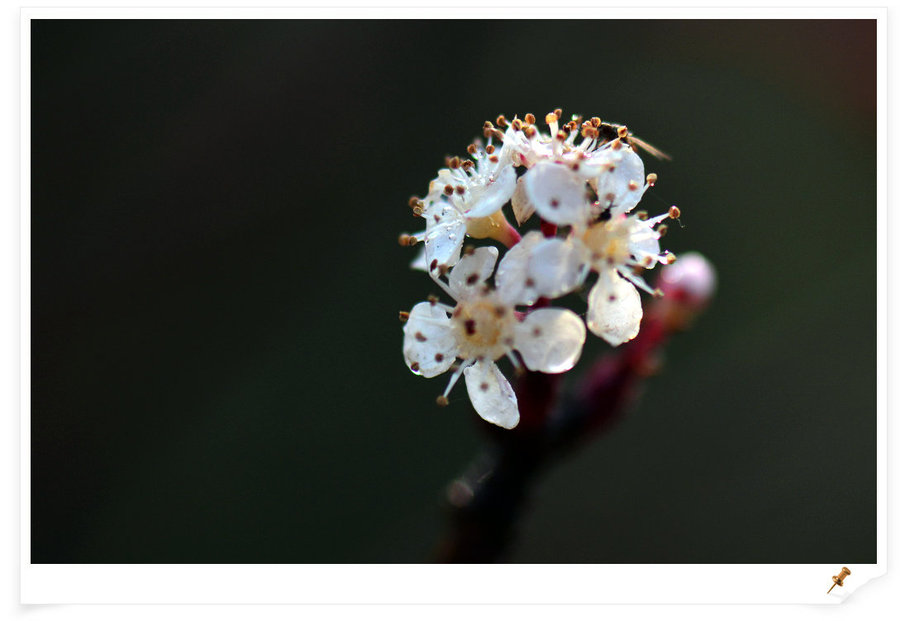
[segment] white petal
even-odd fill
[[[649,268],[653,267],[659,259],[660,252],[659,235],[647,221],[643,221],[637,218],[633,218],[634,221],[631,226],[628,245],[630,253],[639,261],[644,261],[646,257],[651,257],[651,262],[644,266]]]
[[[426,260],[429,267],[433,264],[437,266],[453,266],[459,259],[459,255],[465,238],[466,224],[464,216],[449,203],[435,203],[433,207],[425,212],[426,224],[425,244]]]
[[[609,149],[603,153],[609,153],[610,158],[607,165],[612,166],[611,170],[607,169],[597,177],[595,188],[601,205],[606,206],[611,205],[612,214],[616,215],[628,212],[636,206],[642,197],[645,180],[643,163],[638,155],[630,147],[624,147],[616,150]]]
[[[512,196],[511,202],[514,215],[518,224],[520,225],[527,221],[533,214],[536,209],[529,199],[523,182],[525,177],[523,176],[518,178],[515,191]]]
[[[466,210],[467,218],[488,217],[501,208],[512,196],[516,187],[516,174],[512,165],[508,165],[495,174],[493,181],[488,181],[486,185],[479,187],[471,187],[472,196]]]
[[[583,245],[573,239],[565,240],[557,238],[544,239],[532,249],[528,271],[528,275],[534,283],[534,287],[539,295],[550,298],[558,297],[575,289],[580,285],[587,273],[585,266],[587,259]]]
[[[590,203],[587,197],[587,187],[583,179],[565,165],[549,162],[540,162],[523,175],[527,196],[542,219],[559,225],[582,224],[588,220],[590,212]]]
[[[543,308],[529,313],[525,319],[515,327],[515,347],[521,354],[526,367],[532,370],[547,373],[561,373],[569,370],[578,362],[586,336],[585,324],[574,312],[565,309]]]
[[[614,270],[604,270],[590,293],[588,300],[587,325],[591,332],[605,339],[609,344],[616,346],[634,338],[639,332],[642,315],[640,295],[632,284],[618,275]]]
[[[444,310],[427,302],[421,302],[414,306],[403,328],[404,334],[403,353],[407,365],[414,373],[427,377],[433,377],[446,371],[453,364],[458,350],[449,317]]]
[[[508,381],[503,375],[495,363],[491,361],[479,361],[464,370],[468,393],[473,406],[477,413],[486,421],[507,429],[515,428],[519,421],[519,414],[516,395]]]
[[[460,300],[470,296],[481,288],[493,272],[498,255],[498,249],[492,246],[478,247],[470,254],[463,256],[449,274],[449,286],[454,295],[455,299]]]
[[[500,298],[509,304],[518,305],[529,305],[535,302],[539,296],[532,281],[531,286],[527,286],[529,263],[532,249],[546,238],[538,231],[530,231],[517,243],[508,250],[499,264],[495,276],[495,284]]]
[[[424,272],[428,271],[425,248],[424,249],[424,245],[419,251],[416,257],[410,264],[410,268],[414,270],[419,270]]]

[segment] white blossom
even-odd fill
[[[497,150],[490,139],[485,147],[479,143],[470,145],[471,160],[449,159],[447,168],[439,170],[436,178],[430,182],[428,194],[417,207],[417,212],[427,220],[425,230],[410,237],[425,242],[425,260],[430,269],[454,266],[458,260],[466,235],[475,238],[494,238],[509,242],[510,228],[501,209],[510,199],[516,188],[516,172],[510,160],[510,148],[505,146]]]
[[[495,362],[506,355],[515,366],[548,373],[559,373],[569,370],[577,363],[586,335],[585,326],[578,316],[566,309],[540,308],[524,314],[516,311],[516,306],[527,303],[529,295],[510,274],[516,273],[506,262],[510,256],[509,252],[498,267],[495,288],[486,283],[493,271],[499,253],[495,247],[483,247],[464,255],[449,273],[446,283],[433,274],[434,279],[457,303],[453,307],[434,301],[415,304],[404,326],[403,354],[408,367],[416,374],[433,377],[449,370],[458,358],[462,361],[453,373],[440,401],[444,401],[459,378],[464,375],[468,393],[474,408],[483,419],[505,428],[515,427],[519,419],[518,405],[513,389]]]
[[[529,283],[529,299],[558,297],[579,287],[592,270],[599,275],[588,297],[587,325],[590,330],[614,346],[634,338],[638,334],[642,313],[640,297],[635,286],[655,294],[639,274],[640,269],[651,268],[659,262],[671,263],[675,255],[660,250],[658,241],[662,233],[655,227],[668,217],[676,217],[677,207],[668,213],[648,220],[643,214],[630,215],[619,214],[583,227],[575,226],[565,240],[558,238],[543,239],[539,233],[528,233],[519,245],[525,244],[513,264],[521,281]]]

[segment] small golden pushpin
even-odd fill
[[[843,567],[840,572],[837,576],[833,576],[833,584],[827,593],[830,593],[834,586],[843,586],[843,580],[852,573],[847,567]]]

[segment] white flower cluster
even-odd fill
[[[561,109],[544,117],[550,132],[538,131],[533,115],[484,124],[485,145],[479,141],[468,146],[468,158],[451,157],[430,184],[427,196],[410,200],[414,213],[425,219],[425,230],[399,239],[404,246],[424,242],[424,251],[412,265],[427,272],[456,305],[450,306],[432,297],[405,314],[403,354],[409,369],[428,378],[454,369],[448,385],[438,402],[446,405],[448,392],[463,375],[471,402],[481,418],[505,428],[513,428],[520,421],[516,395],[495,362],[507,356],[516,369],[562,374],[578,362],[586,335],[585,322],[571,310],[548,307],[548,302],[582,287],[592,272],[598,274],[587,299],[586,325],[589,330],[615,346],[636,337],[643,312],[638,288],[659,296],[639,275],[642,270],[675,260],[673,254],[661,251],[658,240],[665,231],[664,219],[680,217],[677,207],[650,219],[644,212],[632,213],[645,191],[656,182],[656,175],[644,176],[644,164],[635,151],[637,141],[625,127],[578,118],[560,126]],[[508,202],[520,227],[536,213],[542,228],[522,235],[507,221],[502,209]],[[509,248],[501,260],[496,246],[462,249],[466,238],[493,238]]]

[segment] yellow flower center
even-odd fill
[[[516,318],[512,309],[489,295],[484,297],[459,303],[452,314],[452,323],[459,349],[459,356],[464,359],[479,358],[496,360],[503,356],[512,348],[514,329]]]
[[[595,269],[601,269],[624,264],[630,257],[629,242],[630,232],[627,219],[623,218],[613,218],[613,219],[596,223],[589,228],[582,236],[582,240],[590,251],[590,260]]]

